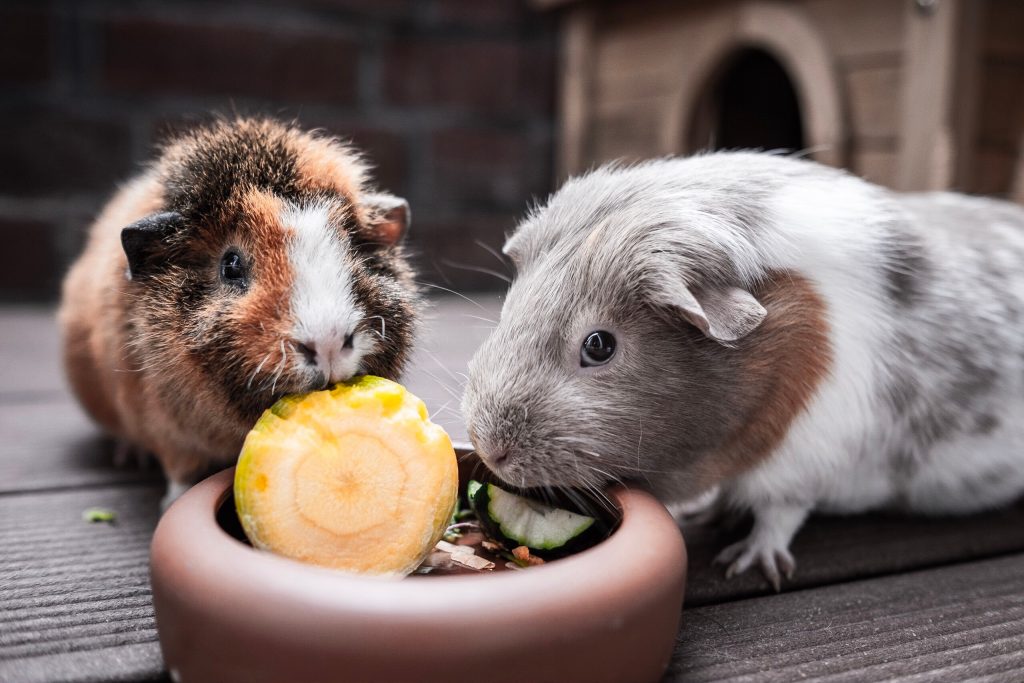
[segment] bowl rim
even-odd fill
[[[312,594],[318,594],[318,608],[335,609],[361,615],[432,614],[450,605],[454,594],[461,600],[485,600],[492,605],[498,602],[509,608],[528,608],[532,594],[548,592],[557,585],[559,602],[594,601],[595,590],[613,600],[649,590],[651,580],[669,581],[686,571],[686,550],[680,530],[663,505],[645,491],[617,486],[609,490],[609,496],[621,512],[621,521],[609,536],[591,548],[544,565],[523,570],[427,577],[411,581],[344,573],[253,548],[230,535],[217,521],[217,512],[233,489],[234,467],[211,476],[193,487],[169,508],[159,522],[151,548],[151,573],[174,572],[181,591],[208,586],[211,579],[221,588],[225,599],[243,599],[244,590],[272,591],[300,608]],[[239,582],[237,568],[244,565],[246,581]]]

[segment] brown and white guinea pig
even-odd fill
[[[167,504],[207,468],[234,462],[246,434],[262,412],[283,394],[315,390],[364,372],[397,379],[409,354],[419,298],[401,244],[410,216],[405,201],[370,190],[366,165],[354,150],[335,139],[266,119],[222,120],[179,136],[164,147],[158,159],[114,196],[92,227],[86,248],[65,279],[60,315],[66,368],[73,389],[90,415],[115,437],[156,456],[169,480]]]
[[[1008,203],[947,193],[902,195],[809,161],[755,153],[723,153],[598,170],[571,180],[523,222],[504,246],[517,268],[496,329],[472,360],[463,408],[472,440],[488,467],[511,484],[598,487],[621,478],[643,482],[668,505],[719,489],[721,502],[755,517],[750,536],[719,555],[731,575],[758,563],[774,586],[796,566],[787,547],[810,511],[855,512],[886,507],[926,513],[962,513],[1007,503],[1024,493],[1024,208]]]

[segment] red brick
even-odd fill
[[[115,181],[123,179],[132,171],[130,133],[125,122],[90,117],[69,110],[40,107],[14,107],[0,111],[0,186],[5,194],[35,196],[57,193],[97,190],[105,193],[111,190]]]
[[[55,229],[53,225],[40,221],[0,216],[0,244],[5,245],[0,251],[0,301],[35,301],[55,299],[65,267],[54,242]]]
[[[512,271],[479,244],[481,243],[499,251],[505,240],[504,235],[514,229],[518,216],[510,213],[465,213],[452,220],[434,220],[429,216],[417,222],[415,206],[413,208],[414,221],[410,236],[410,243],[418,269],[420,281],[443,286],[460,292],[477,291],[496,291],[505,289],[507,285],[499,276],[483,272],[482,268],[507,277]],[[428,287],[428,294],[438,292]]]
[[[550,165],[549,160],[550,150],[547,145],[535,145],[524,133],[504,130],[481,130],[449,129],[435,133],[432,140],[432,155],[434,194],[454,201],[476,205],[486,203],[494,207],[515,210],[524,205],[531,197],[547,190]]]
[[[423,0],[264,0],[264,4],[274,4],[293,8],[297,6],[307,7],[320,10],[336,10],[340,12],[344,12],[346,16],[357,19],[412,19],[416,12],[416,6]]]
[[[50,16],[46,11],[26,8],[5,8],[0,11],[0,83],[22,85],[43,82],[49,78],[52,66],[51,47]]]
[[[384,93],[389,102],[398,104],[455,107],[466,110],[505,115],[530,114],[551,115],[554,87],[551,65],[552,55],[547,48],[536,48],[513,40],[460,40],[452,42],[434,39],[395,44],[387,52],[384,71]]]
[[[375,126],[360,120],[350,121],[320,117],[300,116],[297,121],[304,128],[319,128],[330,134],[350,143],[362,153],[371,166],[371,175],[374,183],[379,189],[405,196],[409,191],[409,149],[405,138],[400,132]]]
[[[119,19],[108,22],[103,31],[103,81],[109,89],[122,92],[166,93],[249,96],[280,100],[310,102],[314,101],[347,104],[355,101],[359,51],[353,40],[336,32],[312,29],[198,24],[141,19]]]
[[[531,14],[539,15],[540,13],[527,7],[527,3],[520,0],[435,0],[435,19],[448,24],[485,27],[516,28]]]

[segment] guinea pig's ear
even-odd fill
[[[127,257],[130,277],[136,279],[149,273],[159,257],[163,254],[162,243],[166,238],[176,232],[183,222],[183,217],[178,212],[166,212],[148,215],[121,230],[121,243]]]
[[[385,193],[377,193],[364,196],[363,200],[370,213],[369,232],[372,240],[384,246],[391,246],[398,243],[404,236],[408,229],[411,221],[411,214],[408,203],[404,199]]]
[[[684,287],[670,295],[670,304],[681,312],[684,318],[699,329],[709,338],[726,346],[748,335],[760,325],[768,312],[751,293],[743,289],[735,287],[714,287],[689,289]]]

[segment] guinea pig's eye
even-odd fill
[[[607,363],[615,354],[616,342],[614,337],[610,332],[598,330],[590,333],[584,341],[582,346],[580,363],[582,367],[596,366]]]
[[[236,251],[232,249],[226,252],[221,259],[220,268],[220,274],[222,281],[235,285],[244,285],[246,280],[247,272],[242,256]]]

